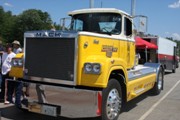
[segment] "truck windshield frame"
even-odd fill
[[[107,34],[111,35],[112,34],[116,35],[121,34],[122,28],[122,16],[120,14],[112,13],[87,13],[83,14],[79,14],[72,16],[72,25],[71,29],[77,31],[81,31],[92,32],[96,33]]]

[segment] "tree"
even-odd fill
[[[0,6],[0,19],[1,17],[0,21],[1,25],[0,23],[0,37],[3,42],[10,42],[13,38],[13,27],[15,23],[15,15],[14,17],[10,11],[6,12],[4,11],[3,7]]]
[[[20,14],[16,16],[17,15],[12,15],[11,11],[9,11],[5,12],[2,6],[0,6],[0,40],[1,40],[5,43],[9,42],[10,43],[14,41],[12,40],[16,40],[15,39],[20,41],[23,46],[24,34],[24,32],[28,31],[37,30],[50,30],[52,27],[53,25],[56,29],[60,29],[61,27],[55,23],[52,22],[50,15],[46,12],[42,12],[41,10],[31,9],[24,11]]]
[[[23,42],[23,38],[24,32],[28,31],[37,30],[44,30],[51,29],[52,21],[49,14],[47,12],[43,12],[40,10],[33,9],[29,9],[29,10],[24,11],[22,14],[18,15],[16,20],[16,24],[14,28],[14,29],[16,32],[15,36],[22,44]]]
[[[15,16],[12,16],[12,13],[9,11],[5,13],[4,18],[3,31],[2,30],[4,39],[5,42],[12,42],[12,40],[14,39],[14,35],[13,37],[14,33],[12,32],[14,32],[13,28],[15,27],[13,27],[15,24]]]
[[[172,41],[174,41],[173,37],[166,37],[166,39],[168,39]]]
[[[2,37],[2,27],[3,29],[2,25],[3,27],[3,22],[4,10],[2,6],[0,6],[0,19],[1,17],[0,21],[1,25],[0,23],[0,37]]]

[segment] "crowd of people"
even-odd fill
[[[0,43],[0,51],[1,67],[1,72],[0,74],[2,78],[1,85],[0,99],[3,100],[3,101],[5,104],[14,103],[13,97],[15,97],[15,104],[18,106],[22,105],[21,104],[20,98],[21,98],[22,87],[22,83],[21,81],[17,82],[17,81],[15,82],[9,75],[10,69],[11,71],[12,64],[12,60],[16,55],[17,54],[22,52],[22,50],[20,42],[16,40],[15,39],[13,43],[7,43],[4,47],[1,40]],[[8,79],[8,83],[7,81]]]

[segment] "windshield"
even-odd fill
[[[74,15],[73,18],[72,29],[78,31],[85,31],[98,33],[111,34],[120,34],[121,32],[121,25],[122,21],[121,16],[120,14],[108,13],[90,13],[86,14],[82,14]]]

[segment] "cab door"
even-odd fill
[[[132,30],[132,23],[131,19],[127,18],[129,17],[124,17],[124,35],[126,36],[127,44],[127,64],[128,68],[132,68],[134,66],[135,58],[135,41],[133,37]]]

